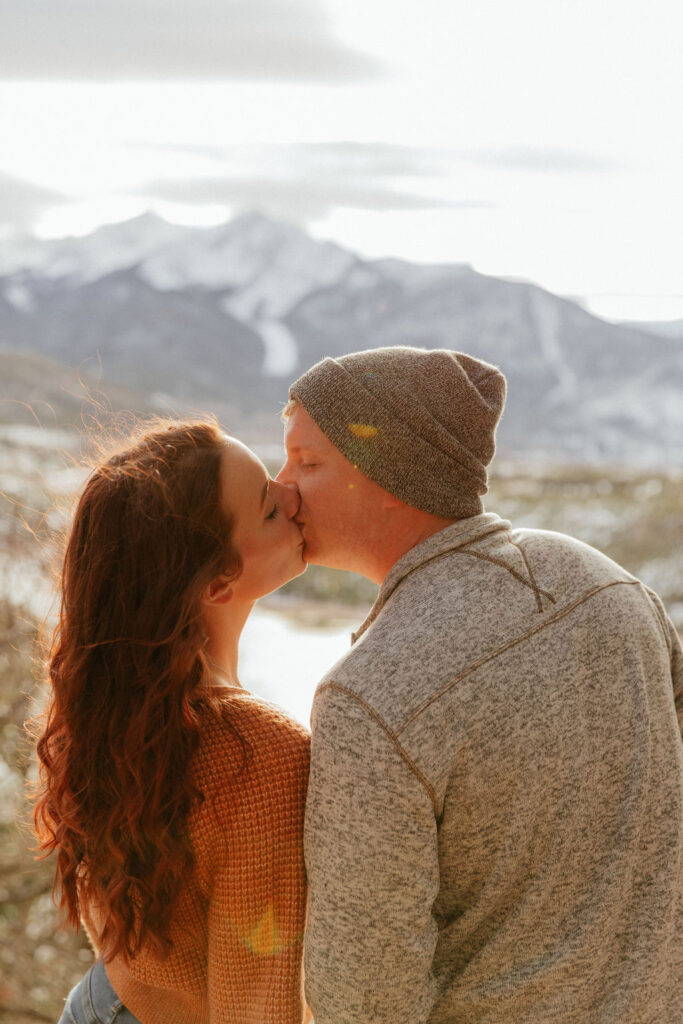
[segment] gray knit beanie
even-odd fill
[[[487,493],[487,469],[495,450],[495,430],[505,402],[506,379],[496,367],[459,352],[402,347],[384,347],[321,360],[291,385],[288,396],[302,405],[326,436],[363,474],[406,503],[445,518],[465,518],[483,512],[480,495]]]

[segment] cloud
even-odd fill
[[[39,186],[22,179],[0,172],[0,228],[4,230],[23,232],[30,229],[41,212],[47,208],[54,206],[69,200],[62,194]]]
[[[456,170],[458,165],[467,164],[496,169],[556,173],[600,173],[623,169],[624,164],[599,154],[568,148],[541,146],[515,146],[473,149],[438,147],[417,147],[383,144],[368,144],[344,141],[329,143],[305,145],[298,147],[313,157],[342,163],[379,173],[399,175],[404,174],[427,176],[436,176]]]
[[[474,149],[428,147],[340,140],[334,142],[260,146],[232,146],[185,144],[152,144],[131,142],[131,146],[174,152],[214,161],[228,168],[247,164],[256,169],[264,162],[278,162],[318,171],[329,169],[345,176],[360,177],[377,176],[386,177],[435,178],[454,175],[465,166],[474,166],[503,171],[519,171],[531,173],[574,174],[604,173],[624,169],[626,165],[598,154],[566,148],[522,146]]]
[[[348,141],[317,143],[252,144],[224,145],[185,143],[149,143],[132,139],[125,145],[133,151],[162,153],[172,158],[174,154],[197,158],[197,172],[213,164],[225,174],[262,174],[264,167],[304,177],[324,175],[345,179],[351,178],[366,181],[370,178],[394,179],[399,178],[438,178],[454,170],[454,164],[460,158],[451,151],[433,148],[381,143],[363,143]]]
[[[382,211],[445,208],[483,208],[491,204],[478,201],[452,201],[389,188],[379,183],[354,183],[349,181],[317,178],[303,179],[260,178],[251,177],[223,177],[188,180],[150,182],[138,192],[151,200],[155,198],[185,204],[225,204],[242,208],[256,208],[272,215],[303,222],[319,219],[338,207],[344,207]]]
[[[588,174],[608,172],[624,169],[625,165],[618,161],[599,155],[583,151],[566,148],[542,146],[511,146],[461,152],[461,159],[478,166],[495,169],[561,174]]]
[[[362,143],[351,141],[342,140],[325,143],[302,143],[289,147],[293,158],[301,163],[317,170],[331,170],[335,173],[365,178],[369,176],[390,178],[403,177],[431,177],[440,175],[449,161],[447,151],[432,148],[382,143]]]
[[[113,81],[130,80],[226,80],[337,83],[361,81],[381,76],[385,68],[376,58],[343,44],[334,34],[334,25],[318,0],[68,0],[41,0],[40,4],[23,0],[4,0],[0,44],[0,79],[79,80]]]
[[[425,187],[421,179],[438,179],[444,170],[439,151],[391,144],[369,144],[342,141],[333,143],[224,146],[181,144],[164,146],[131,143],[131,149],[167,151],[171,170],[173,153],[197,157],[197,174],[173,175],[149,181],[135,191],[149,200],[159,199],[185,204],[205,204],[257,208],[273,215],[303,222],[319,219],[339,207],[382,211],[450,208],[489,208],[494,204],[477,198],[449,196],[445,184],[441,191]]]
[[[620,165],[593,154],[576,150],[540,147],[511,147],[471,150],[341,140],[318,143],[206,145],[183,143],[158,144],[131,140],[125,147],[144,168],[146,152],[164,153],[168,174],[152,173],[127,195],[191,206],[227,206],[238,209],[253,208],[304,224],[323,218],[338,208],[384,211],[441,209],[493,209],[498,205],[487,193],[470,195],[457,189],[458,173],[471,166],[499,169],[502,174],[513,170],[535,174],[592,174],[606,172]],[[0,179],[0,223],[21,230],[29,229],[46,208],[69,202],[68,197],[8,176]],[[196,170],[188,159],[182,160],[183,176],[174,167],[174,155],[196,158]]]

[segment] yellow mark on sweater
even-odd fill
[[[367,439],[374,437],[378,431],[378,427],[360,423],[350,423],[348,428],[351,433],[358,438]]]
[[[271,903],[266,910],[263,916],[247,939],[246,944],[253,952],[259,955],[271,955],[278,952],[283,948],[278,931],[274,908]]]
[[[233,933],[238,937],[241,944],[257,957],[278,955],[291,946],[303,942],[303,932],[292,932],[290,927],[283,930],[282,921],[278,924],[275,904],[269,903],[259,921],[254,925],[255,918],[251,918],[250,925],[244,921],[240,924],[234,920],[227,919],[227,923]]]

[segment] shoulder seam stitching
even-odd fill
[[[516,542],[508,535],[507,539],[509,544],[513,546],[520,554],[524,562],[535,593],[539,612],[544,612],[541,595],[547,597],[554,606],[556,601],[552,594],[538,587],[537,583],[526,554],[521,545]]]
[[[457,545],[429,556],[405,572],[384,595],[380,594],[370,610],[368,615],[357,631],[352,634],[352,643],[356,642],[371,626],[384,608],[389,600],[410,576],[429,564],[457,554],[471,544],[476,543],[498,532],[510,530],[506,521],[502,520],[498,523],[494,523],[483,535],[461,545]],[[381,605],[379,602],[382,597]]]
[[[435,790],[421,772],[407,752],[398,740],[397,735],[388,725],[377,711],[367,702],[352,690],[333,681],[321,684],[315,696],[329,689],[333,689],[344,694],[352,699],[362,707],[377,723],[387,735],[396,749],[399,755],[404,761],[428,794],[436,817],[439,815],[437,798]]]
[[[429,698],[409,715],[401,725],[395,734],[397,738],[420,714],[466,677],[510,649],[553,624],[590,598],[604,590],[617,585],[640,585],[640,580],[615,580],[597,587],[574,601],[567,607],[557,612],[548,619],[528,629],[524,633],[502,645],[469,666],[464,670],[444,688]]]
[[[532,590],[535,595],[538,609],[541,613],[543,610],[540,594],[547,597],[555,604],[553,597],[547,592],[538,588],[529,572],[531,582],[527,580],[516,570],[502,561],[482,553],[469,550],[464,545],[461,550],[462,554],[468,555],[501,567],[509,573],[522,584]],[[528,564],[522,553],[522,556],[528,571]],[[510,541],[515,547],[514,543]]]

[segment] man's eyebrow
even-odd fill
[[[298,453],[302,451],[319,451],[314,444],[296,445],[286,444],[285,448],[288,453],[293,454]]]

